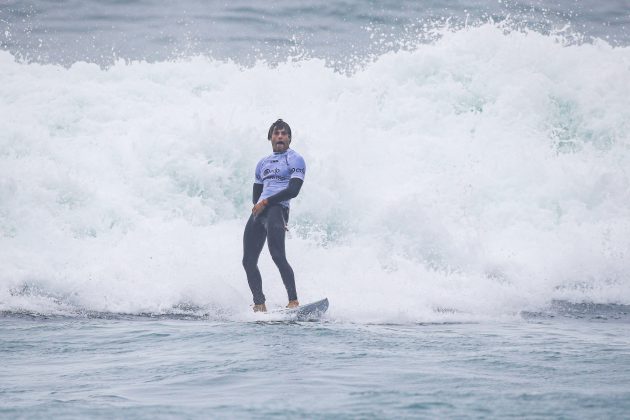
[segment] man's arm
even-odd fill
[[[290,178],[289,184],[287,188],[271,196],[266,199],[269,204],[275,204],[287,200],[294,198],[298,195],[300,190],[303,183],[303,180],[299,178]]]
[[[262,193],[263,189],[263,184],[255,183],[253,185],[253,189],[252,200],[254,205],[257,203]]]

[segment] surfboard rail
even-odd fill
[[[320,319],[326,312],[329,306],[328,298],[325,298],[318,301],[299,306],[295,308],[283,308],[269,313],[273,313],[286,315],[299,321],[308,321]]]

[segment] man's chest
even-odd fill
[[[273,157],[271,158],[265,159],[261,167],[261,175],[263,180],[270,179],[287,179],[290,175],[290,170],[289,165],[285,157]]]

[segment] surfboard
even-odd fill
[[[299,306],[295,308],[283,308],[276,311],[271,311],[271,313],[276,313],[286,315],[291,318],[300,321],[308,321],[317,320],[321,318],[327,310],[329,306],[329,302],[327,298],[314,302]]]

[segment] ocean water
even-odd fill
[[[2,321],[2,417],[161,418],[434,418],[438,417],[477,418],[517,417],[540,418],[627,418],[630,407],[630,355],[627,322],[585,322],[576,320],[521,322],[443,323],[416,325],[382,325],[326,322],[320,323],[243,323],[190,320],[132,318],[96,319],[53,319],[9,317]]]
[[[0,350],[0,415],[8,417],[441,417],[628,418],[630,379],[630,177],[630,11],[627,2],[328,2],[226,3],[188,1],[167,5],[149,1],[8,2],[0,4]],[[302,322],[254,313],[241,261],[243,228],[251,207],[251,187],[256,161],[270,152],[266,129],[278,116],[292,124],[292,147],[304,156],[308,167],[304,187],[292,205],[287,251],[302,302],[328,297],[332,306],[320,322]],[[286,305],[286,293],[266,249],[259,262],[269,307]]]

